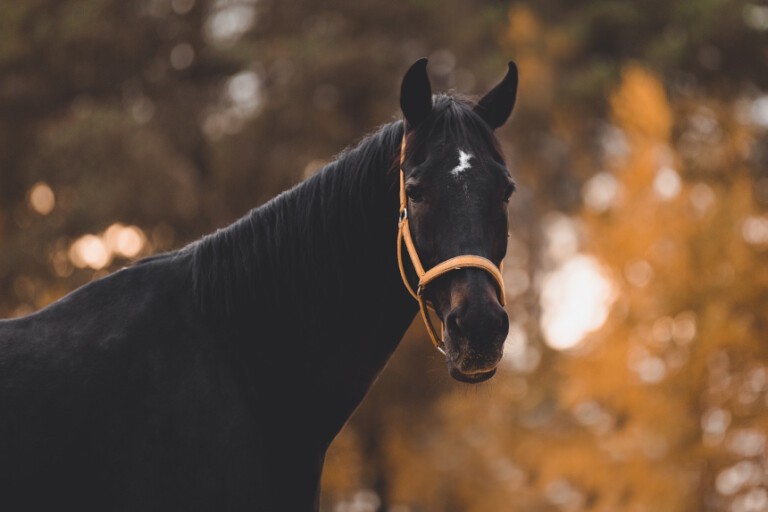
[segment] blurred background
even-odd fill
[[[498,132],[519,188],[509,208],[512,230],[505,270],[511,327],[500,372],[489,383],[471,388],[451,381],[419,322],[414,324],[389,366],[329,451],[323,483],[323,512],[518,511],[768,511],[768,3],[764,0],[403,0],[324,0],[0,0],[0,318],[24,315],[140,257],[178,247],[228,223],[314,172],[346,147],[397,116],[400,76],[415,59],[427,55],[434,90],[481,95],[503,76],[508,59],[517,61],[521,75],[518,105],[511,121]]]

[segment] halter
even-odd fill
[[[400,201],[397,249],[398,264],[402,280],[407,290],[419,303],[421,315],[433,344],[441,353],[445,354],[445,343],[438,335],[426,309],[435,309],[425,298],[424,292],[427,285],[439,277],[449,272],[469,267],[479,268],[489,273],[494,279],[498,287],[498,294],[501,305],[505,306],[505,293],[503,280],[500,268],[486,258],[475,255],[462,255],[451,258],[436,265],[427,271],[424,270],[412,239],[407,210],[407,196],[405,190],[405,180],[403,166],[405,160],[406,138],[404,133],[401,145],[400,164]],[[409,282],[405,272],[402,254],[403,240],[413,267],[419,279],[418,285],[415,291]],[[441,332],[444,332],[445,326],[441,320]]]

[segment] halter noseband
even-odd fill
[[[505,306],[505,293],[503,280],[500,268],[486,258],[475,255],[462,255],[451,258],[436,265],[427,271],[424,270],[412,239],[407,212],[407,196],[405,190],[405,180],[403,166],[405,159],[406,139],[405,132],[401,143],[400,166],[400,194],[399,225],[397,243],[397,253],[399,269],[404,285],[411,295],[418,301],[422,318],[434,345],[441,353],[445,354],[444,341],[438,335],[430,319],[427,308],[435,309],[432,305],[427,302],[424,296],[426,286],[440,276],[449,272],[469,267],[479,268],[489,273],[494,279],[498,287],[498,294],[501,305]],[[409,282],[405,272],[402,254],[403,240],[413,267],[419,279],[418,285],[415,291]],[[441,331],[444,331],[444,325],[441,320]]]

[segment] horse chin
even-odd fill
[[[451,377],[460,382],[472,384],[480,383],[486,381],[495,375],[496,371],[496,368],[486,371],[471,373],[465,373],[452,366],[449,371]]]
[[[502,357],[501,350],[497,353],[479,353],[470,349],[461,350],[456,348],[456,342],[449,336],[445,336],[446,356],[446,361],[449,371],[450,376],[461,383],[475,384],[483,382],[488,380],[496,374],[499,363]]]

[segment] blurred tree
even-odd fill
[[[727,72],[706,73],[700,67],[712,66],[724,33],[746,45],[745,53],[762,62],[765,46],[765,33],[750,26],[753,5],[747,3],[718,17],[722,3],[700,11],[679,4],[661,6],[657,13],[626,9],[627,20],[608,23],[617,33],[602,42],[620,43],[601,52],[589,28],[609,12],[594,17],[583,14],[599,4],[577,9],[573,18],[538,17],[548,4],[512,7],[502,44],[511,48],[522,69],[521,104],[509,134],[516,171],[538,201],[523,212],[512,210],[511,264],[541,280],[550,269],[546,253],[548,212],[554,207],[580,219],[582,247],[597,256],[619,293],[608,325],[571,350],[556,357],[542,342],[534,288],[517,300],[527,306],[516,315],[508,345],[508,373],[499,375],[488,391],[439,395],[424,420],[410,409],[400,425],[383,432],[392,469],[387,502],[417,510],[758,510],[767,503],[759,475],[764,474],[766,403],[766,349],[758,334],[765,284],[761,264],[768,236],[763,237],[765,197],[759,180],[765,129],[754,92],[765,78],[739,63]],[[641,20],[650,17],[673,25],[669,10],[679,8],[694,37],[676,52],[651,46],[655,25]],[[573,75],[592,66],[606,70],[585,83]],[[586,40],[570,37],[567,27],[580,23]],[[529,262],[517,241],[542,258]],[[755,276],[747,286],[733,286],[740,275]],[[735,46],[720,56],[737,60]],[[662,74],[632,62],[646,62]]]
[[[765,509],[766,389],[766,348],[760,336],[765,323],[765,252],[768,246],[768,6],[755,0],[589,1],[410,0],[405,2],[276,0],[0,1],[0,315],[18,315],[37,309],[84,283],[143,255],[175,248],[230,221],[315,171],[344,147],[396,116],[400,74],[414,59],[428,54],[434,89],[480,94],[499,78],[509,57],[521,68],[520,101],[511,123],[499,131],[513,174],[521,184],[510,209],[511,237],[505,273],[512,325],[502,372],[486,387],[457,390],[418,324],[410,331],[392,363],[328,454],[322,506],[324,510],[730,510],[737,512]],[[571,259],[589,252],[611,282],[616,300],[605,326],[563,352],[552,348],[546,334],[544,286]]]
[[[0,6],[0,131],[0,234],[4,248],[0,263],[0,289],[13,290],[19,278],[31,285],[25,297],[0,296],[0,311],[10,311],[16,301],[22,302],[17,314],[39,307],[90,277],[90,272],[73,272],[70,264],[51,268],[54,254],[69,243],[68,238],[90,230],[101,230],[111,221],[174,226],[185,238],[200,231],[192,225],[204,218],[197,189],[209,173],[208,150],[198,120],[202,106],[211,101],[220,80],[237,70],[243,63],[211,48],[203,39],[203,25],[210,5],[203,2],[158,0],[130,3],[102,0],[83,3],[66,1],[2,2]],[[28,200],[34,184],[43,181],[54,194],[55,208],[41,215]],[[159,237],[146,250],[170,248]],[[166,201],[167,189],[175,191],[174,201]],[[51,287],[55,293],[43,293]]]

